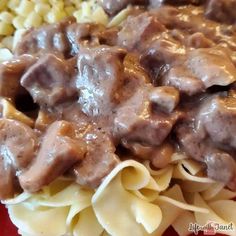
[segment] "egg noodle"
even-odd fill
[[[129,236],[130,234],[139,236],[150,235],[157,236],[161,235],[171,224],[180,236],[189,235],[188,227],[190,223],[196,223],[202,226],[211,220],[220,224],[226,224],[233,223],[235,230],[221,231],[217,232],[234,236],[236,232],[236,204],[232,199],[236,196],[236,192],[232,192],[224,188],[223,184],[215,182],[208,178],[204,177],[202,166],[196,162],[188,159],[184,155],[175,153],[172,157],[171,163],[163,169],[157,171],[151,169],[148,161],[144,165],[132,160],[123,161],[106,177],[101,185],[95,191],[82,188],[71,180],[64,178],[59,178],[40,192],[36,194],[23,193],[15,198],[4,202],[7,206],[11,220],[19,229],[20,234],[27,236],[54,236],[69,235],[80,236],[84,235],[89,236],[109,235],[118,236]]]
[[[174,153],[170,165],[160,170],[153,170],[147,160],[142,164],[133,160],[123,161],[106,177],[101,185],[95,190],[83,188],[70,179],[61,177],[36,194],[22,193],[14,198],[3,202],[7,206],[10,218],[18,228],[21,235],[28,236],[61,236],[65,235],[82,236],[97,236],[101,235],[124,236],[140,236],[150,235],[157,236],[161,235],[171,225],[180,236],[189,235],[189,225],[196,223],[203,226],[208,222],[213,221],[220,224],[233,224],[234,230],[219,230],[218,233],[236,236],[236,203],[232,199],[236,198],[236,193],[224,188],[223,184],[205,177],[203,166],[179,153]],[[45,23],[54,23],[69,15],[74,15],[78,22],[88,22],[92,21],[110,26],[118,25],[129,15],[129,7],[122,11],[110,21],[107,15],[102,8],[96,5],[96,1],[72,1],[36,0],[32,1],[26,0],[0,0],[0,35],[1,39],[0,50],[0,60],[4,60],[12,57],[11,52],[20,39],[20,35],[28,28],[37,27]],[[7,99],[1,99],[0,104],[2,108],[3,117],[18,120],[32,127],[33,121],[15,108]]]

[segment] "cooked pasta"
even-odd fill
[[[44,188],[40,193],[29,195],[23,193],[15,198],[5,202],[8,208],[10,217],[12,221],[19,229],[22,235],[33,236],[40,235],[44,236],[73,235],[88,235],[99,236],[104,230],[108,235],[121,236],[130,235],[130,232],[141,236],[146,235],[161,236],[166,229],[172,225],[177,232],[182,236],[189,234],[188,227],[190,223],[197,223],[204,226],[208,221],[214,221],[225,225],[231,222],[236,226],[236,220],[235,215],[236,207],[235,202],[230,199],[236,196],[236,193],[224,189],[222,185],[217,182],[218,186],[211,180],[201,176],[201,167],[197,162],[187,159],[182,154],[182,158],[177,162],[175,161],[165,168],[159,171],[151,170],[148,164],[144,165],[132,160],[125,161],[119,164],[105,179],[96,191],[81,188],[78,184],[73,183],[71,179],[60,178],[49,186]],[[193,183],[198,183],[203,188],[195,188],[191,190],[193,198],[190,200],[184,197],[189,193],[180,186],[184,186],[185,182]],[[227,235],[235,235],[235,228],[234,231],[218,231]],[[48,221],[52,223],[47,227],[43,227]],[[206,182],[208,185],[205,191]],[[51,217],[55,220],[50,221]],[[175,175],[176,172],[181,174]],[[185,168],[181,168],[184,164]]]

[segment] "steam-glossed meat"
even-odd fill
[[[77,55],[80,49],[81,45],[99,45],[99,33],[105,31],[105,27],[102,25],[95,24],[91,23],[82,23],[80,24],[74,23],[70,25],[69,25],[66,30],[66,35],[70,45],[70,51],[69,55],[73,56]]]
[[[186,94],[191,96],[194,95],[198,94],[204,91],[205,89],[205,87],[202,81],[197,78],[187,69],[182,66],[172,67],[166,74],[164,74],[162,79],[161,84],[164,85],[172,86],[179,90],[181,93]]]
[[[205,14],[208,18],[219,21],[223,23],[225,23],[232,24],[236,22],[236,1],[234,0],[209,0],[206,5]]]
[[[53,53],[61,57],[68,58],[72,57],[77,54],[81,45],[86,44],[93,45],[98,44],[98,32],[104,30],[104,26],[97,24],[89,23],[85,23],[77,24],[74,17],[71,17],[61,22],[49,25],[44,26],[38,29],[32,30],[32,29],[26,32],[22,40],[18,44],[15,53],[16,55],[29,54],[38,54],[43,55],[46,53]]]
[[[236,80],[236,69],[230,58],[221,50],[214,49],[213,47],[209,49],[196,49],[190,52],[189,51],[187,63],[189,68],[195,76],[203,82],[206,88],[215,85],[219,85],[224,86],[228,85],[232,83]]]
[[[123,141],[134,142],[139,142],[144,144],[153,145],[159,145],[163,142],[170,132],[177,119],[177,115],[167,115],[161,112],[156,114],[152,110],[151,102],[148,96],[148,88],[144,87],[140,87],[130,99],[118,108],[114,122],[114,131],[116,136],[120,136]]]
[[[199,116],[199,126],[203,125],[209,135],[213,141],[217,143],[221,143],[236,148],[236,97],[221,97],[217,96],[216,98],[211,99],[204,104]]]
[[[101,133],[97,131],[92,131],[94,132],[89,132],[85,135],[85,139],[88,145],[88,149],[85,158],[80,163],[76,164],[73,168],[73,172],[76,178],[76,182],[83,186],[88,186],[92,188],[98,187],[101,183],[104,177],[108,175],[111,171],[119,162],[119,157],[115,153],[116,149],[112,140],[107,134]]]
[[[120,88],[124,78],[123,71],[123,60],[126,52],[122,49],[117,47],[107,47],[101,46],[90,49],[85,48],[81,50],[78,59],[78,64],[77,64],[79,73],[77,78],[76,85],[79,95],[79,100],[78,102],[81,106],[82,111],[89,116],[107,115],[111,112],[118,97],[118,91]]]
[[[168,4],[178,5],[185,4],[196,4],[196,5],[200,4],[205,0],[173,0],[175,1],[171,0],[150,0],[150,3],[152,7],[159,7],[163,4],[167,3]]]
[[[179,91],[173,87],[167,86],[159,86],[161,87],[154,88],[151,92],[150,96],[150,100],[158,106],[158,107],[166,112],[170,112],[169,113],[173,112],[173,111],[179,102]]]
[[[1,64],[0,65],[0,96],[9,98],[10,99],[14,101],[17,95],[24,94],[25,90],[23,88],[20,84],[20,79],[23,74],[30,66],[36,62],[37,58],[34,57],[30,55],[24,55],[17,57],[10,61],[7,61]]]
[[[119,45],[124,47],[128,49],[129,50],[137,49],[141,49],[145,47],[153,38],[157,38],[161,33],[161,32],[165,31],[165,27],[158,20],[158,18],[151,15],[147,13],[142,13],[142,14],[135,16],[129,16],[125,22],[124,21],[123,26],[122,28],[118,34],[118,41]],[[134,26],[136,26],[138,25],[138,29]]]
[[[207,173],[209,177],[218,181],[220,181],[228,185],[229,188],[233,190],[236,188],[236,166],[235,159],[227,153],[225,153],[219,150],[216,151],[208,153],[205,158],[205,162],[207,166]]]
[[[64,173],[74,164],[79,161],[83,159],[86,152],[86,145],[77,135],[76,127],[72,124],[68,122],[64,121],[57,121],[50,125],[43,139],[37,156],[35,160],[30,167],[19,176],[20,186],[25,190],[31,192],[35,192],[40,190],[43,186],[47,185]]]
[[[32,29],[26,32],[23,38],[18,44],[16,49],[15,52],[16,55],[20,55],[28,53],[29,54],[35,54],[40,52],[40,51],[44,53],[52,52],[57,53],[61,55],[63,55],[70,51],[70,45],[65,33],[66,31],[66,27],[67,27],[74,22],[75,22],[75,18],[71,18],[56,24],[48,25],[38,29],[34,30]]]
[[[39,59],[22,77],[21,82],[22,86],[26,88],[31,95],[34,101],[41,106],[45,106],[52,107],[59,104],[71,99],[76,96],[76,92],[73,78],[74,74],[73,60],[69,63],[62,59],[57,57],[53,54],[49,54]]]
[[[148,0],[121,0],[117,1],[111,0],[99,0],[99,2],[103,8],[108,14],[113,15],[121,10],[125,8],[130,4],[144,4],[148,3]]]
[[[1,179],[0,184],[0,199],[4,199],[9,198],[14,196],[15,191],[17,184],[17,179],[15,176],[17,171],[21,171],[29,165],[34,159],[37,148],[37,137],[33,130],[29,127],[21,122],[8,119],[1,118],[0,121],[0,175]]]

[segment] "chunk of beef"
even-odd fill
[[[106,115],[110,114],[112,107],[115,102],[118,95],[118,91],[120,87],[123,83],[124,77],[124,71],[123,60],[126,52],[124,50],[117,47],[99,46],[100,47],[90,48],[91,49],[85,48],[81,49],[78,59],[77,66],[78,64],[78,75],[77,79],[76,84],[79,94],[79,98],[78,102],[81,106],[82,111],[86,114],[90,116]]]
[[[141,65],[139,59],[139,54],[128,53],[125,58],[124,61],[124,67],[125,75],[129,81],[133,79],[131,78],[135,78],[137,82],[140,85],[144,83],[150,83],[150,79],[145,69]],[[126,90],[127,84],[125,84],[124,88],[123,88],[125,92],[127,92]],[[131,88],[133,91],[134,93],[135,89],[134,84],[133,87]],[[126,83],[127,81],[127,80],[125,81]]]
[[[152,165],[156,168],[164,168],[171,162],[171,158],[174,152],[174,147],[168,142],[164,142],[163,144],[159,146],[154,149],[153,149],[152,153],[150,157]]]
[[[208,18],[225,23],[232,24],[236,22],[236,0],[208,0],[206,5],[205,14]]]
[[[152,90],[150,94],[150,101],[154,103],[159,107],[166,112],[170,113],[173,112],[173,111],[179,102],[179,91],[174,88],[175,87],[165,86],[160,86],[162,87],[157,87]]]
[[[35,57],[28,55],[23,55],[19,57],[17,57],[9,61],[3,62],[5,63],[0,64],[0,96],[9,98],[10,99],[14,101],[16,97],[17,96],[25,93],[25,91],[21,85],[20,84],[20,79],[24,72],[34,63],[35,63],[36,59]]]
[[[109,28],[105,28],[105,29],[100,31],[97,35],[97,36],[99,40],[100,44],[104,44],[106,45],[113,46],[118,45],[117,40],[118,42],[118,34],[119,30],[118,27],[111,27]]]
[[[209,48],[213,46],[214,45],[213,41],[207,38],[204,34],[200,32],[197,32],[191,35],[187,38],[186,43],[188,47],[197,48]]]
[[[114,143],[108,135],[102,132],[91,132],[93,133],[88,132],[85,137],[86,141],[88,145],[88,149],[85,158],[80,163],[76,164],[73,168],[73,172],[76,178],[76,182],[83,186],[85,186],[93,188],[97,188],[101,183],[104,177],[106,177],[111,171],[119,162],[119,158],[115,153],[115,148]]]
[[[80,45],[88,44],[91,45],[99,45],[99,35],[101,31],[105,31],[105,27],[99,24],[89,23],[83,23],[79,24],[75,23],[75,18],[71,17],[65,20],[58,23],[53,24],[42,27],[38,29],[32,29],[27,32],[26,33],[18,44],[14,54],[19,55],[26,53],[31,54],[36,54],[43,55],[46,53],[52,53],[57,55],[63,58],[69,58],[75,56],[79,51]]]
[[[118,44],[128,49],[129,50],[137,49],[141,49],[147,46],[148,42],[157,37],[165,30],[165,27],[158,21],[157,17],[152,16],[147,13],[143,13],[137,16],[129,16],[125,22],[124,21],[123,26],[121,30],[118,34]]]
[[[32,161],[35,155],[35,152],[37,148],[37,138],[33,130],[29,127],[21,122],[8,119],[1,118],[0,121],[0,199],[4,199],[9,198],[14,196],[15,190],[16,181],[15,179],[16,171],[21,170],[27,167]]]
[[[128,100],[135,93],[136,89],[137,89],[145,83],[150,83],[150,80],[145,69],[140,65],[139,59],[139,55],[128,53],[124,59],[124,77],[125,77],[123,82],[122,87],[119,92],[119,102],[124,102]]]
[[[228,85],[232,83],[236,80],[236,69],[230,58],[221,50],[210,48],[205,49],[197,49],[193,50],[188,53],[188,58],[187,63],[189,68],[195,76],[203,82],[206,88],[216,85],[224,86]]]
[[[70,55],[73,56],[77,55],[79,51],[81,45],[85,45],[88,44],[91,46],[98,45],[99,43],[99,36],[101,31],[105,31],[105,27],[101,25],[97,24],[89,23],[82,23],[80,24],[75,23],[68,25],[68,26],[66,30],[66,36],[69,42],[70,46]]]
[[[184,67],[180,66],[176,67],[174,67],[169,70],[163,77],[161,83],[162,85],[171,86],[172,86],[178,89],[181,93],[186,94],[190,96],[203,92],[205,89],[203,82],[195,77],[189,70]]]
[[[126,140],[122,140],[122,145],[132,153],[135,157],[140,159],[143,160],[150,160],[151,164],[156,168],[163,168],[167,166],[170,163],[172,154],[174,153],[174,149],[172,145],[170,143],[166,142],[165,142],[158,146],[150,146],[144,145],[138,142],[131,142]]]
[[[45,26],[38,29],[32,29],[26,32],[26,33],[18,44],[15,50],[15,54],[17,55],[28,54],[36,54],[40,52],[45,53],[52,52],[57,53],[61,55],[65,55],[66,53],[70,51],[70,45],[68,40],[66,36],[66,28],[71,24],[75,22],[75,18],[71,17],[61,22]]]
[[[220,151],[210,152],[206,155],[205,160],[205,162],[207,166],[207,175],[211,178],[222,182],[227,184],[229,188],[235,191],[236,189],[236,163],[234,159],[227,153],[225,153]]]
[[[214,142],[219,143],[225,144],[234,148],[236,148],[236,97],[221,97],[217,96],[217,97],[210,99],[203,106],[199,113],[199,121],[201,126],[202,124],[210,137]]]
[[[179,25],[179,18],[180,10],[177,8],[172,6],[164,5],[164,6],[156,8],[153,10],[151,7],[150,12],[150,13],[154,15],[166,28],[171,29],[177,29]],[[157,0],[157,4],[158,4],[158,0]],[[154,3],[155,0],[153,0]],[[157,6],[156,3],[155,5]]]
[[[170,37],[161,36],[161,37],[156,40],[153,40],[151,44],[147,46],[147,47],[143,52],[141,56],[141,63],[148,71],[154,85],[155,86],[160,84],[160,80],[169,69],[170,68],[174,65],[183,64],[183,62],[185,58],[185,47],[184,47],[177,41]],[[170,86],[172,86],[171,83]]]
[[[117,111],[116,116],[114,120],[114,125],[115,135],[121,138],[122,140],[132,142],[139,142],[143,144],[152,145],[158,145],[162,143],[171,131],[172,127],[176,121],[176,117],[175,114],[171,115],[166,115],[159,111],[157,115],[152,112],[151,104],[148,97],[148,93],[147,88],[141,86],[135,93],[127,102],[123,103]]]
[[[66,121],[56,121],[48,128],[43,138],[41,146],[37,156],[35,160],[30,167],[19,176],[20,186],[26,191],[31,192],[35,192],[39,191],[42,187],[49,184],[59,176],[66,172],[69,168],[77,162],[83,160],[86,150],[86,146],[84,142],[79,138],[77,138],[76,128],[73,124]]]
[[[185,124],[180,124],[182,125],[177,126],[176,131],[175,129],[176,132],[179,144],[181,145],[186,153],[193,158],[199,161],[203,161],[205,156],[206,151],[206,147],[205,142],[202,141],[206,138],[206,132],[205,134],[204,130],[201,132],[196,132],[194,128],[190,126]]]
[[[172,63],[182,63],[182,59],[185,55],[186,51],[185,52],[185,47],[171,37],[170,36],[166,37],[164,35],[159,38],[158,39],[153,41],[147,49],[146,49],[142,58],[143,60],[154,59],[163,63],[171,64]]]
[[[57,57],[52,54],[49,54],[40,58],[38,62],[28,69],[21,79],[21,85],[28,90],[35,102],[41,106],[45,106],[52,107],[59,104],[67,101],[71,99],[76,96],[76,90],[73,85],[74,81],[72,78],[74,71],[73,61],[72,64],[68,63],[64,60]]]
[[[181,5],[182,4],[190,4],[199,5],[203,3],[205,1],[203,0],[174,0],[176,1],[170,0],[150,0],[150,3],[151,7],[159,7],[163,4]]]
[[[214,145],[211,140],[207,138],[205,130],[196,130],[184,124],[177,127],[177,138],[183,149],[189,156],[201,162],[206,164],[207,168],[207,173],[209,177],[227,184],[227,186],[233,190],[236,190],[236,166],[235,161],[231,155],[221,150]]]
[[[148,0],[118,0],[120,1],[112,0],[99,0],[99,2],[103,8],[108,14],[113,15],[115,14],[126,7],[130,4],[140,4],[142,5],[148,3]]]

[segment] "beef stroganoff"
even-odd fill
[[[188,235],[191,224],[205,225],[209,222],[225,225],[232,224],[232,229],[220,228],[216,232],[234,236],[236,232],[236,202],[232,199],[236,198],[236,139],[236,4],[236,0],[210,0],[206,1],[186,0],[134,0],[68,1],[13,0],[0,2],[0,22],[1,27],[0,72],[0,112],[0,152],[0,198],[7,208],[12,221],[18,228],[20,234],[26,236],[101,235],[124,236],[132,234],[139,236],[151,235],[155,236],[162,235],[171,225],[180,236]]]

